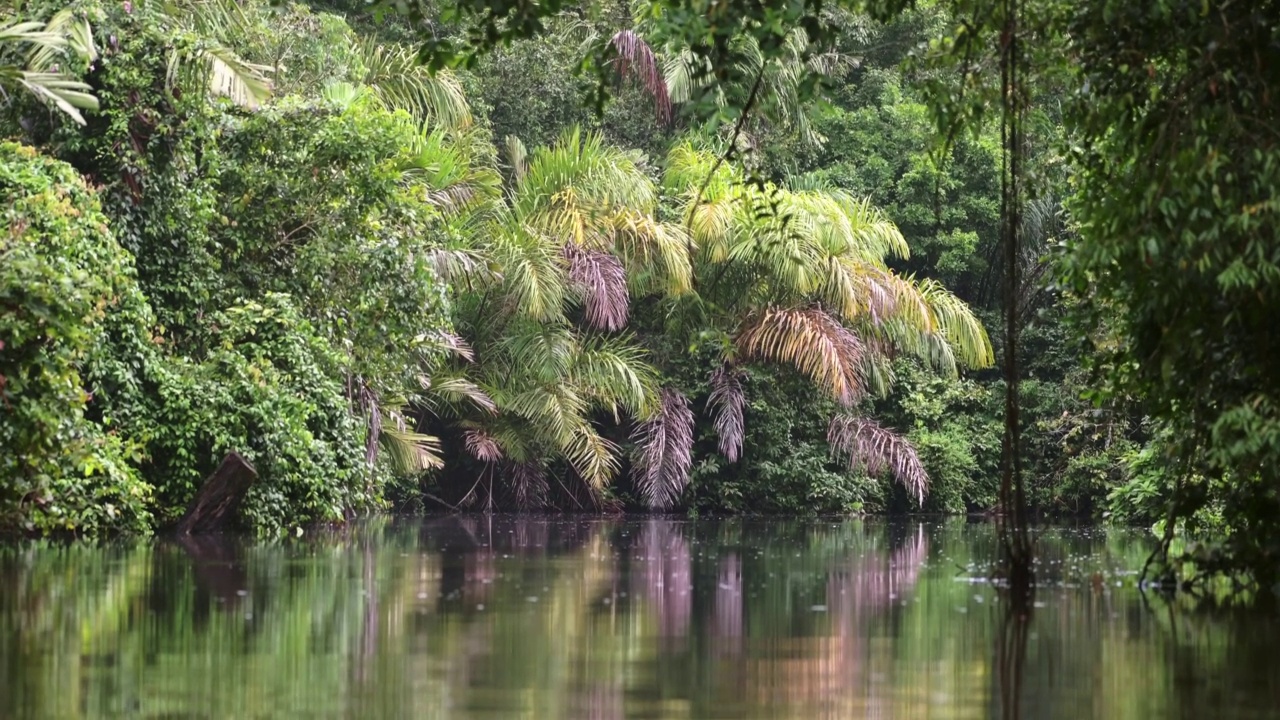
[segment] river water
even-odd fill
[[[1234,719],[1280,717],[1280,623],[1265,613],[1198,609],[1138,592],[1135,572],[1151,546],[1140,532],[1093,529],[1037,530],[1040,586],[1031,616],[1020,621],[985,578],[997,548],[992,526],[955,521],[924,524],[836,521],[527,518],[459,516],[440,518],[387,518],[274,543],[218,538],[106,546],[30,546],[0,550],[0,718],[807,718],[1134,718]]]

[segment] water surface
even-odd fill
[[[1265,614],[1193,611],[1138,593],[1134,572],[1150,548],[1141,533],[1054,528],[1037,532],[1041,583],[1035,610],[1024,623],[1008,615],[985,574],[997,551],[992,527],[970,523],[896,524],[855,521],[725,521],[554,519],[456,516],[430,519],[389,518],[270,544],[220,537],[111,547],[39,546],[0,550],[0,718],[761,718],[1152,718],[1225,719],[1280,717],[1280,624]]]

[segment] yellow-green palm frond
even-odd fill
[[[727,260],[736,264],[762,269],[776,293],[782,293],[794,297],[808,297],[821,287],[826,271],[820,249],[807,234],[805,228],[796,224],[794,216],[776,212],[783,205],[762,193],[752,193],[749,226],[739,229],[728,249]]]
[[[640,166],[636,155],[605,144],[601,135],[572,128],[565,132],[553,146],[536,150],[528,162],[523,176],[514,190],[512,206],[513,214],[518,220],[558,237],[562,240],[605,247],[617,213],[625,211],[650,214],[656,209],[657,195],[652,182]]]
[[[539,433],[557,446],[562,448],[568,445],[576,429],[584,423],[583,417],[588,407],[587,401],[567,386],[532,386],[513,393],[502,406],[503,412],[509,412],[528,421]]]
[[[537,320],[548,321],[561,317],[567,298],[567,283],[557,247],[539,235],[522,228],[512,228],[494,235],[492,254],[502,276],[501,286],[508,310]]]
[[[666,160],[663,178],[663,185],[668,191],[678,193],[688,193],[696,190],[705,184],[704,197],[718,197],[724,194],[740,180],[730,163],[717,163],[717,157],[709,151],[695,146],[689,140],[677,144],[669,151]]]
[[[971,368],[987,368],[994,363],[993,353],[986,330],[967,305],[935,280],[927,279],[916,283],[918,290],[931,312],[938,332],[952,349],[960,363]]]
[[[830,255],[879,264],[889,257],[908,259],[910,252],[905,239],[896,225],[866,199],[856,199],[838,189],[794,191],[787,195],[787,208],[821,248]]]
[[[438,129],[416,136],[400,164],[400,170],[406,180],[427,188],[427,200],[447,214],[456,214],[485,207],[501,197],[501,178],[493,168],[474,165],[463,148],[459,147],[452,137],[443,131]]]
[[[446,70],[433,72],[419,61],[416,51],[399,45],[381,43],[369,37],[357,40],[354,48],[364,69],[356,80],[371,89],[387,108],[405,110],[421,123],[428,123],[451,129],[467,128],[473,121],[471,111],[460,83],[455,76]]]
[[[576,424],[560,449],[570,464],[587,485],[597,492],[601,491],[620,470],[620,449],[615,443],[603,437],[588,423],[584,421]]]
[[[872,205],[869,198],[856,199],[841,192],[837,196],[849,221],[851,232],[850,246],[862,250],[860,256],[881,259],[892,257],[905,260],[910,258],[910,250],[905,238],[895,223],[888,219],[882,211]]]
[[[396,474],[403,476],[412,476],[425,471],[441,469],[444,465],[439,438],[433,436],[397,428],[388,428],[384,426],[379,436],[379,445],[390,461],[391,467]]]
[[[685,226],[705,261],[715,264],[725,262],[737,228],[738,198],[729,194],[724,194],[717,197],[705,198],[695,206],[691,205],[686,209]]]
[[[868,323],[878,325],[891,318],[924,332],[934,332],[933,316],[924,298],[912,282],[897,275],[879,263],[871,263],[849,258],[834,258],[828,258],[825,276],[818,295],[825,303],[837,310],[843,319],[851,323]]]
[[[612,239],[639,291],[661,290],[669,295],[679,295],[692,290],[693,271],[689,256],[690,241],[682,227],[658,221],[650,215],[624,210],[615,215]]]
[[[619,408],[637,419],[647,419],[655,410],[658,390],[656,369],[647,363],[644,351],[629,339],[592,336],[583,341],[566,380],[582,390],[584,395],[619,418]]]
[[[860,338],[820,307],[790,308],[772,307],[756,314],[749,319],[734,341],[738,353],[744,358],[788,364],[798,369],[844,406],[855,404],[864,394],[862,371],[865,361],[866,348]]]

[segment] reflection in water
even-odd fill
[[[621,520],[456,516],[430,519],[387,519],[273,545],[209,537],[126,547],[30,547],[0,551],[0,717],[585,718],[1247,718],[1269,716],[1280,701],[1280,684],[1269,662],[1278,627],[1272,618],[1255,615],[1186,613],[1175,605],[1144,610],[1127,569],[1139,566],[1148,547],[1135,535],[1089,531],[1041,532],[1040,607],[1033,616],[1007,615],[999,597],[976,570],[995,559],[994,532],[986,524],[892,525],[855,522]]]

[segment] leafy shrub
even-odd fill
[[[10,143],[0,144],[0,217],[9,229],[0,239],[0,448],[0,531],[53,532],[57,531],[146,530],[149,518],[146,506],[151,490],[128,461],[138,450],[129,440],[108,434],[84,415],[91,397],[81,373],[81,365],[102,339],[104,320],[123,295],[135,290],[131,257],[114,241],[96,198],[70,166],[38,155],[33,149]]]
[[[370,506],[378,499],[363,473],[363,429],[351,414],[343,386],[340,360],[285,295],[269,294],[261,302],[249,301],[215,314],[210,321],[211,346],[199,361],[178,361],[168,368],[161,389],[160,412],[151,430],[147,474],[155,479],[163,520],[170,520],[179,514],[202,480],[230,450],[238,452],[254,465],[259,475],[242,508],[243,519],[260,532],[272,533],[297,523],[340,519],[345,513]]]
[[[880,403],[885,421],[903,429],[917,449],[930,478],[928,495],[923,509],[927,511],[955,513],[970,510],[983,510],[994,506],[999,482],[999,461],[1002,439],[999,410],[992,407],[993,396],[989,388],[971,380],[940,375],[922,368],[918,362],[902,360],[894,363],[894,373],[897,380],[894,395]],[[906,494],[895,494],[885,487],[892,508],[905,509]]]

